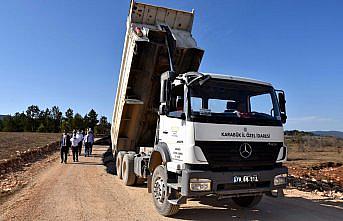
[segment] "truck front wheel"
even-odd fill
[[[170,216],[176,214],[179,210],[179,205],[174,205],[168,202],[168,197],[167,178],[167,172],[165,166],[161,165],[160,165],[155,168],[155,169],[153,173],[151,185],[152,185],[151,190],[152,188],[152,195],[155,207],[160,214],[164,216]]]
[[[250,196],[240,197],[236,197],[232,198],[233,202],[239,206],[245,208],[249,208],[253,207],[258,204],[261,200],[262,199],[262,195],[257,195],[259,196]]]

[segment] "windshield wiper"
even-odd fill
[[[201,86],[212,77],[209,75],[201,75],[193,79],[189,82],[188,81],[187,86],[190,86],[196,82],[199,81],[199,85]]]
[[[211,77],[210,75],[206,75],[203,77],[205,78],[199,81],[199,85],[201,86],[208,81]]]

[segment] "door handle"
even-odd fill
[[[168,134],[168,131],[163,131],[163,134]]]

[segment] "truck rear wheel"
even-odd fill
[[[262,195],[257,195],[259,196],[251,196],[239,197],[235,197],[231,199],[234,201],[235,205],[236,204],[241,207],[245,208],[249,208],[253,207],[258,204],[261,200],[262,199]]]
[[[162,165],[158,165],[155,169],[153,173],[151,185],[152,185],[151,190],[152,188],[152,196],[154,203],[155,207],[160,214],[164,216],[170,216],[176,214],[179,210],[179,205],[174,205],[169,202],[168,201],[167,174],[166,167]]]
[[[122,165],[122,175],[123,181],[126,186],[131,186],[135,184],[136,177],[134,171],[134,155],[132,154],[125,154],[123,158]]]
[[[119,151],[117,155],[116,162],[116,170],[118,178],[122,179],[122,168],[123,156],[124,156],[126,152],[124,151]]]

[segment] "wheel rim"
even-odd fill
[[[163,204],[165,200],[166,194],[166,186],[162,178],[160,177],[159,177],[155,180],[154,187],[154,197],[155,199],[159,204]]]

